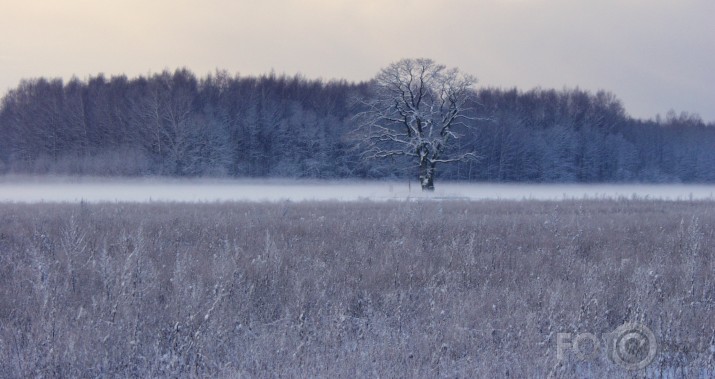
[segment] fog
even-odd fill
[[[0,177],[0,202],[32,203],[49,202],[216,202],[239,201],[247,202],[308,201],[358,201],[363,200],[378,201],[433,200],[438,201],[455,200],[542,200],[597,199],[618,199],[711,200],[715,199],[715,185],[641,184],[518,184],[462,183],[437,182],[435,193],[423,193],[417,183],[378,181],[253,180],[188,179],[184,180],[162,179],[114,179],[45,177],[41,178],[21,177]]]

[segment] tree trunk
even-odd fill
[[[434,191],[434,182],[435,164],[427,161],[420,162],[419,175],[419,180],[421,185],[422,191]]]

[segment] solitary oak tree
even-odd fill
[[[447,156],[447,149],[452,141],[460,136],[454,131],[457,126],[469,127],[464,121],[468,120],[466,104],[477,80],[472,76],[462,73],[456,68],[448,69],[430,59],[403,59],[382,69],[372,81],[371,94],[363,101],[364,111],[359,114],[361,136],[366,147],[364,156],[368,158],[386,158],[402,156],[417,162],[419,180],[423,191],[434,191],[435,168],[438,163],[457,162],[475,157],[473,152]]]

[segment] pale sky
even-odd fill
[[[578,87],[593,91],[603,89],[616,93],[632,116],[647,118],[673,110],[699,113],[705,121],[715,121],[715,0],[244,0],[0,0],[0,91],[2,95],[25,77],[86,77],[97,74],[134,76],[186,67],[201,76],[218,68],[243,75],[257,75],[272,71],[291,75],[300,73],[308,78],[368,80],[381,68],[401,58],[427,57],[477,76],[479,85],[521,89]]]

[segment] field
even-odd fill
[[[165,377],[184,376],[207,377],[281,376],[296,377],[634,377],[711,377],[715,372],[715,203],[707,201],[578,201],[550,202],[339,202],[182,204],[176,203],[0,204],[0,371],[6,377]],[[626,322],[638,322],[653,331],[658,352],[647,368],[630,372],[609,359],[608,344],[559,347],[561,333],[591,333],[600,339]]]

